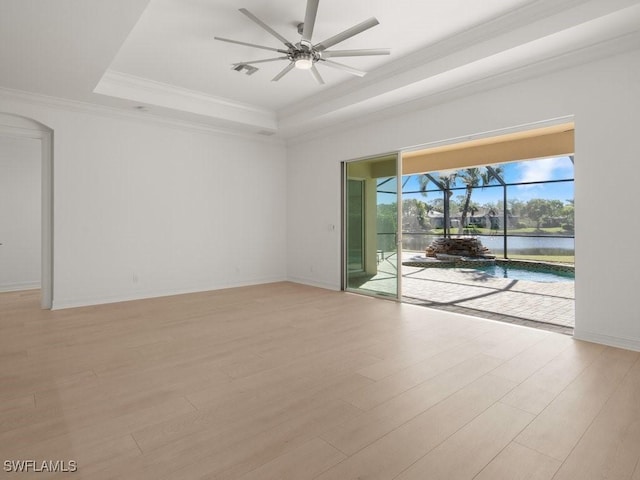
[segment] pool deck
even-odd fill
[[[571,334],[574,326],[574,281],[546,283],[495,277],[479,271],[468,268],[431,268],[402,266],[402,284],[404,301],[412,303],[459,313]],[[382,260],[378,266],[379,271],[377,275],[366,282],[361,287],[393,292],[396,269],[395,254]],[[403,252],[403,262],[422,254],[414,252]]]

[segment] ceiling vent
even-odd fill
[[[234,70],[239,72],[243,72],[247,75],[251,75],[258,71],[258,68],[244,63],[240,63],[238,64],[234,64],[232,68]]]

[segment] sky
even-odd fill
[[[533,182],[555,180],[573,179],[573,163],[569,157],[564,156],[519,162],[506,163],[499,166],[503,169],[503,177],[506,183]],[[557,199],[566,203],[568,199],[573,199],[574,182],[561,182],[561,183],[522,185],[508,187],[508,195],[509,199],[516,198],[525,202],[534,198]],[[415,198],[429,203],[429,199],[442,198],[438,192],[429,192],[425,198],[420,192],[418,174],[410,177],[403,189],[403,198]],[[472,201],[481,205],[503,199],[503,188],[491,187],[489,188],[478,188],[473,191]],[[379,195],[378,203],[390,203],[395,201],[395,195]],[[393,182],[389,182],[380,189],[387,191],[396,189],[392,186]],[[455,190],[453,196],[464,195],[464,190]],[[427,189],[436,189],[435,185],[430,183]],[[455,186],[465,186],[459,180]],[[432,175],[438,179],[438,171]],[[408,178],[404,177],[403,182]],[[412,191],[417,193],[407,193]]]

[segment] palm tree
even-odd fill
[[[502,167],[496,167],[489,168],[485,167],[482,167],[480,168],[470,168],[460,171],[457,176],[466,187],[465,196],[463,204],[458,234],[461,235],[466,225],[467,215],[470,209],[471,198],[474,188],[479,186],[484,187],[498,180],[498,176],[502,174]]]
[[[470,227],[474,229],[476,229],[476,225],[473,221],[473,218],[478,211],[479,209],[479,205],[475,202],[470,202],[469,208],[470,218]]]
[[[455,183],[458,172],[456,171],[451,171],[446,173],[442,172],[439,175],[439,183],[435,184],[443,191],[444,197],[444,237],[450,236],[450,213],[449,215],[450,198],[453,194],[451,188]],[[427,195],[426,191],[429,183],[433,178],[427,174],[421,174],[419,178],[420,189],[423,195]]]
[[[466,226],[467,220],[467,216],[471,199],[473,188],[478,186],[480,184],[481,176],[481,172],[480,168],[469,168],[462,171],[459,177],[466,188],[462,209],[461,218],[459,226],[458,235],[462,235],[463,230]]]
[[[472,219],[479,210],[479,208],[480,208],[478,204],[474,202],[471,202],[469,207],[469,211],[471,214]]]

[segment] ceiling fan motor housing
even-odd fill
[[[307,52],[298,52],[293,56],[296,68],[303,69],[310,69],[313,65],[316,60],[312,54]]]

